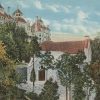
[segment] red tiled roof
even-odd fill
[[[65,52],[73,54],[75,54],[79,51],[83,51],[85,50],[83,49],[88,47],[88,42],[87,41],[89,40],[84,40],[86,41],[73,41],[61,42],[57,42],[47,41],[41,44],[41,47],[43,51],[58,51]]]
[[[22,22],[26,23],[25,19],[20,17],[19,17],[15,19],[17,22]]]

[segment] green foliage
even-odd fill
[[[100,87],[98,88],[96,88],[96,93],[95,100],[100,100]]]
[[[86,76],[85,69],[84,69],[86,65],[83,66],[84,62],[84,61],[86,58],[83,52],[79,52],[75,55],[71,55],[67,53],[61,55],[61,56],[56,62],[56,69],[58,70],[58,74],[61,82],[61,84],[70,89],[72,85],[74,85],[73,94],[74,99],[77,100],[84,100],[85,96],[85,93],[83,89],[85,86],[86,81],[87,83],[86,78]]]
[[[16,86],[12,88],[9,93],[10,93],[10,100],[26,100],[25,97],[25,92],[27,91],[17,88]]]
[[[0,100],[9,100],[7,99],[11,98],[11,96],[13,93],[13,89],[16,85],[16,83],[17,79],[16,81],[17,76],[15,71],[15,67],[14,62],[10,59],[9,58],[6,53],[5,49],[3,48],[2,48],[4,50],[1,50],[1,48],[0,49],[0,51],[4,51],[2,54],[2,57],[0,57]]]
[[[95,39],[91,41],[92,54],[92,63],[97,61],[97,59],[100,63],[100,38],[95,38]]]
[[[1,60],[0,58],[0,69],[1,67],[0,74],[0,86],[1,88],[0,89],[5,92],[1,92],[2,93],[4,94],[2,95],[9,95],[9,93],[5,93],[8,91],[8,92],[12,92],[13,93],[11,89],[13,86],[13,88],[15,87],[18,82],[19,84],[19,78],[16,73],[14,66],[15,66],[11,60],[13,60],[17,62],[18,63],[23,61],[24,60],[28,62],[30,58],[31,57],[33,56],[34,58],[34,55],[38,55],[39,53],[40,48],[36,37],[32,37],[31,42],[28,42],[28,37],[27,33],[26,33],[24,28],[16,26],[16,24],[14,23],[6,23],[4,24],[0,24],[0,42],[1,40],[4,44],[2,45],[5,45],[5,49],[7,53],[7,59],[6,57],[2,57],[5,59]],[[32,73],[33,76],[32,77],[33,81],[35,81],[35,73],[33,68]],[[3,55],[6,52],[2,52]],[[20,100],[19,98],[18,100]],[[22,98],[21,100],[23,100]]]
[[[74,85],[74,91],[73,89],[74,95],[73,96],[74,100],[85,100],[86,95],[84,91],[83,90],[83,86],[84,85],[80,86],[82,84],[79,83],[78,85],[78,83]]]
[[[80,97],[80,100],[83,100],[84,99],[86,95],[85,96],[85,91],[83,89],[84,87],[88,87],[90,88],[92,84],[92,83],[89,73],[89,69],[87,68],[89,68],[88,64],[85,64],[84,61],[86,58],[85,54],[83,52],[79,51],[76,55],[72,55],[67,53],[63,54],[55,61],[54,62],[54,57],[52,56],[50,52],[47,52],[43,54],[42,55],[41,57],[42,59],[40,63],[46,66],[48,70],[48,68],[56,69],[58,70],[58,74],[62,85],[70,89],[71,89],[71,87],[73,84],[75,88],[73,90],[73,98],[74,96],[75,100],[79,100]]]
[[[34,67],[33,68],[31,74],[30,80],[33,82],[33,86],[36,79],[36,77]]]
[[[30,44],[30,55],[34,56],[32,55],[39,56],[40,55],[40,51],[41,49],[39,44],[37,40],[38,39],[35,35],[34,37],[32,37]]]
[[[44,85],[44,89],[43,87],[41,94],[40,95],[41,100],[58,100],[59,98],[59,96],[57,92],[58,91],[58,87],[57,82],[53,82],[52,78],[51,80],[50,78],[49,81],[48,79]]]
[[[91,77],[93,80],[95,84],[94,84],[96,92],[96,95],[95,100],[100,100],[100,38],[98,37],[95,38],[95,39],[91,41],[92,47],[92,60],[90,65],[90,69],[91,73],[90,72]]]
[[[32,100],[42,100],[39,98],[39,94],[38,96],[37,94],[33,92],[30,92],[25,95],[30,98]]]
[[[34,86],[35,79],[36,79],[34,65],[34,60],[35,56],[39,57],[40,55],[40,48],[39,44],[37,40],[37,37],[32,37],[32,39],[30,43],[30,50],[29,54],[33,57],[33,68],[31,74],[31,78],[30,79],[33,83]]]
[[[70,87],[71,83],[73,83],[74,80],[77,79],[76,77],[80,72],[81,71],[80,66],[83,62],[85,58],[85,55],[81,52],[79,52],[79,53],[75,55],[71,55],[67,53],[61,55],[61,56],[56,62],[56,68],[58,69],[58,73],[61,80],[61,83],[65,86]]]
[[[40,56],[41,58],[40,64],[43,65],[47,66],[46,67],[46,69],[51,68],[53,69],[54,65],[54,59],[53,54],[52,56],[50,51],[48,51],[46,52],[40,55],[42,56]]]
[[[27,33],[26,33],[24,28],[16,26],[16,24],[14,23],[6,23],[1,25],[0,26],[0,30],[1,28],[0,33],[0,40],[5,44],[7,53],[11,59],[16,60],[18,62],[20,62],[24,60],[28,62],[30,58],[31,54],[30,56],[30,52],[32,52],[32,49],[29,49],[30,46],[32,46],[28,41],[28,37]]]

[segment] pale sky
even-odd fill
[[[36,16],[40,16],[46,24],[50,26],[52,37],[53,40],[58,41],[65,41],[69,39],[79,39],[84,36],[87,35],[91,36],[89,37],[93,37],[97,34],[96,33],[100,32],[100,0],[0,0],[1,3],[4,7],[7,12],[7,10],[8,5],[10,8],[10,9],[9,13],[13,13],[16,9],[18,7],[23,12],[24,16],[25,17],[32,21],[34,20]]]

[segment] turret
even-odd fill
[[[23,13],[22,14],[21,10],[17,9],[13,14],[14,17],[22,17]]]

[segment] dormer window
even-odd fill
[[[22,12],[18,9],[13,13],[14,16],[18,16],[16,17],[22,16]]]
[[[18,13],[16,13],[16,16],[20,16],[20,14]]]

